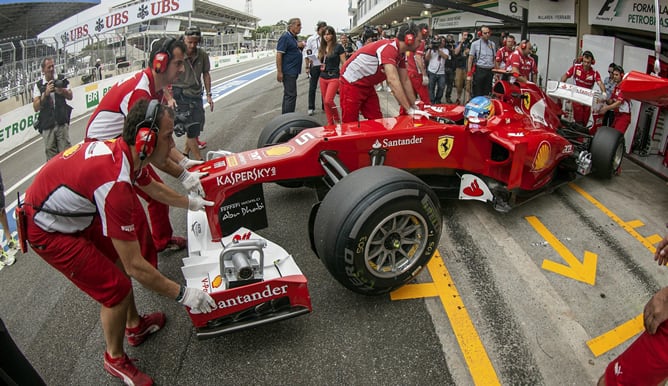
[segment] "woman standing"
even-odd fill
[[[346,61],[345,51],[342,45],[337,43],[336,34],[333,27],[327,26],[322,36],[318,56],[321,62],[320,88],[324,102],[328,125],[340,123],[340,117],[334,99],[338,90],[339,84],[340,66]]]

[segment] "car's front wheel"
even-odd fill
[[[418,178],[402,170],[384,166],[373,166],[358,170],[346,176],[332,188],[322,201],[314,222],[314,242],[317,253],[335,279],[351,290],[362,294],[371,295],[383,294],[400,287],[416,276],[426,265],[437,249],[442,227],[442,219],[438,200],[431,188]]]

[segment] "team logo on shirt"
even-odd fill
[[[78,144],[76,144],[67,149],[63,151],[62,155],[63,156],[61,157],[65,159],[70,157],[74,154],[82,147],[82,144],[80,143]]]

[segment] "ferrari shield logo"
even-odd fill
[[[523,102],[525,110],[529,110],[531,102],[530,94],[528,93],[524,93],[523,96]]]
[[[445,135],[447,136],[443,136],[439,137],[438,142],[438,152],[440,156],[442,159],[446,159],[450,153],[453,147],[454,143],[454,137],[449,135]]]

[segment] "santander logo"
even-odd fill
[[[483,195],[484,194],[483,190],[479,187],[477,179],[474,179],[470,185],[468,187],[464,188],[463,193],[469,196],[475,197],[479,197]]]

